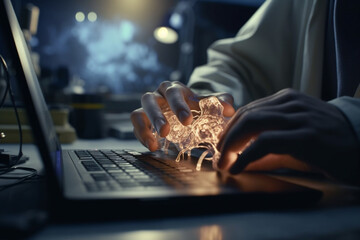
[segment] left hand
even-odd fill
[[[222,170],[227,170],[234,175],[244,170],[272,170],[280,168],[287,168],[306,171],[320,170],[331,176],[341,180],[352,181],[359,179],[360,167],[360,153],[356,136],[349,122],[338,108],[325,102],[290,89],[285,89],[271,96],[257,100],[239,109],[229,123],[221,137],[218,145],[221,155],[217,166]]]
[[[164,81],[159,86],[156,91],[145,93],[142,97],[142,108],[134,110],[131,114],[131,118],[134,128],[134,133],[138,140],[152,152],[160,148],[159,144],[153,133],[153,127],[155,128],[160,137],[166,137],[170,130],[170,126],[166,118],[163,113],[163,109],[171,109],[183,125],[188,125],[192,123],[193,119],[191,110],[199,110],[199,100],[208,96],[201,96],[192,91],[189,87],[179,82]],[[233,98],[230,94],[224,93],[213,93],[212,96],[217,96],[224,108],[223,115],[230,118],[235,113],[235,109],[233,107]]]

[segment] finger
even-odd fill
[[[221,155],[218,161],[217,166],[219,169],[226,170],[230,169],[231,166],[238,160],[239,156],[239,154],[243,152],[254,140],[256,137],[256,135],[252,136],[251,135],[244,137],[238,141],[237,141],[235,146],[233,145],[228,147],[226,146],[222,149],[220,150],[221,154]],[[244,167],[246,166],[245,164]]]
[[[198,96],[194,93],[185,85],[180,82],[175,81],[171,82],[167,81],[162,83],[157,90],[158,93],[164,97],[167,101],[171,109],[175,114],[180,122],[184,125],[188,125],[192,122],[193,118],[191,110],[199,110],[199,100]]]
[[[161,137],[165,137],[169,132],[170,131],[170,127],[165,117],[162,112],[161,107],[163,107],[167,105],[166,100],[156,92],[152,93],[148,92],[143,95],[141,99],[142,107],[143,105],[143,110],[154,127]]]
[[[167,81],[163,81],[156,90],[156,93],[157,91],[160,95],[165,96],[165,93],[167,89],[168,88],[174,84],[176,82]]]
[[[303,161],[297,159],[287,154],[268,154],[263,157],[255,161],[248,164],[244,169],[244,171],[270,171],[278,169],[286,168],[301,171],[312,172],[316,170],[311,166]]]
[[[151,151],[153,151],[157,150],[159,146],[158,145],[157,141],[154,135],[153,135],[151,122],[149,120],[142,108],[136,110],[131,113],[131,120],[134,127],[134,133],[138,140],[146,147]]]
[[[283,103],[290,101],[296,98],[296,97],[299,93],[295,90],[287,88],[279,91],[274,94],[270,95],[266,97],[255,100],[246,105],[248,109],[249,108],[255,108],[261,106],[277,105]]]
[[[303,112],[307,112],[309,107],[304,102],[298,101],[291,101],[287,102],[277,105],[273,105],[271,106],[267,105],[259,106],[255,108],[243,110],[240,117],[238,116],[232,118],[227,125],[228,130],[229,129],[243,121],[254,121],[253,118],[257,118],[262,123],[256,123],[254,122],[253,126],[259,129],[266,130],[268,125],[275,125],[273,126],[279,125],[283,128],[288,127],[297,127],[301,124],[303,117]],[[266,112],[268,114],[276,116],[281,116],[285,117],[284,122],[274,123],[275,119],[265,119],[262,114]],[[251,130],[248,128],[249,132]]]
[[[292,114],[297,113],[304,112],[308,111],[309,107],[309,105],[307,102],[301,101],[290,101],[282,103],[275,105],[270,105],[259,107],[258,106],[255,110],[254,108],[253,111],[256,110],[263,109],[261,110],[269,111],[286,114]]]
[[[222,134],[218,143],[218,149],[222,151],[232,150],[232,148],[238,148],[239,144],[243,144],[249,140],[249,138],[254,136],[261,132],[269,130],[280,129],[290,129],[295,128],[298,124],[298,120],[291,117],[291,115],[274,112],[266,110],[256,111],[249,112],[240,119],[233,120],[228,124],[226,128]]]
[[[232,95],[225,93],[217,93],[219,94],[215,94],[215,95],[220,101],[224,108],[223,113],[224,116],[227,117],[231,117],[234,115],[235,111],[234,106],[233,108],[234,100],[232,96]]]
[[[288,102],[296,98],[297,93],[298,94],[295,90],[289,89],[284,89],[274,94],[254,101],[238,109],[238,110],[232,120],[228,125],[231,125],[233,121],[235,121],[243,117],[243,115],[251,111],[266,107],[274,107]]]
[[[190,107],[189,107],[188,103],[193,100],[188,99],[184,99],[191,96],[191,93],[187,92],[185,92],[184,88],[180,85],[174,85],[172,86],[167,88],[164,94],[167,101],[171,109],[175,114],[179,120],[183,125],[188,125],[192,123],[193,118]]]
[[[300,135],[304,133],[300,133],[296,130],[293,131],[271,131],[265,132],[260,134],[257,139],[253,142],[246,148],[239,155],[236,161],[234,162],[229,170],[231,174],[236,174],[240,172],[249,164],[264,157],[265,156],[271,153],[276,154],[288,154],[296,157],[299,147],[294,140],[294,136]],[[224,160],[226,161],[227,156],[225,156],[229,153],[224,153]]]

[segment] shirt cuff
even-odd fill
[[[329,103],[335,105],[346,117],[349,121],[353,128],[355,133],[356,133],[359,145],[360,147],[360,98],[356,98],[345,96],[344,97],[340,97],[333,100],[329,101]]]

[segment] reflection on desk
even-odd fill
[[[71,239],[75,240],[80,239],[114,239],[131,240],[135,239],[148,240],[163,240],[167,239],[176,240],[213,240],[244,239],[248,240],[285,239],[289,240],[294,239],[359,239],[360,235],[360,206],[356,207],[349,207],[322,209],[311,209],[303,211],[295,211],[297,210],[282,212],[273,211],[267,212],[247,212],[234,214],[205,216],[198,216],[183,218],[160,219],[144,221],[116,222],[85,224],[61,224],[63,225],[52,224],[30,239]]]

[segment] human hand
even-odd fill
[[[230,171],[233,175],[245,170],[272,170],[280,168],[287,168],[305,171],[320,170],[331,176],[341,180],[350,181],[358,180],[360,155],[355,133],[343,114],[333,105],[289,89],[285,89],[273,95],[253,102],[239,109],[230,121],[219,142],[218,148],[222,154],[217,165],[220,169]]]
[[[151,151],[155,151],[159,148],[158,143],[152,131],[152,125],[161,137],[166,137],[170,130],[170,126],[162,112],[169,110],[170,109],[173,111],[179,120],[184,125],[190,125],[193,119],[191,110],[199,110],[199,99],[209,96],[200,96],[193,92],[190,88],[179,82],[175,82],[165,81],[158,86],[157,91],[145,93],[141,98],[142,107],[132,112],[131,118],[134,128],[134,133],[138,140]],[[224,107],[224,116],[231,117],[235,112],[233,105],[233,99],[231,95],[224,93],[213,94],[213,96],[217,96]]]

